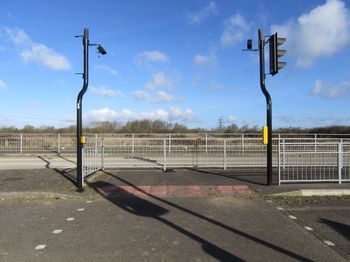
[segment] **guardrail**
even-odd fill
[[[266,146],[262,144],[261,139],[249,138],[243,140],[235,138],[209,138],[205,139],[181,138],[103,138],[90,140],[97,146],[83,149],[85,175],[88,175],[100,169],[107,168],[160,168],[165,171],[170,168],[189,167],[199,168],[212,167],[225,169],[236,167],[266,167]],[[321,139],[316,143],[309,138],[300,143],[300,138],[291,138],[287,139],[273,139],[273,166],[278,168],[279,183],[304,182],[339,182],[350,181],[350,141],[343,139]]]
[[[32,133],[15,134],[0,134],[0,153],[33,153],[42,152],[65,153],[76,153],[76,134],[62,133],[55,134],[53,133],[48,134]],[[187,133],[163,134],[118,134],[84,134],[90,141],[86,146],[91,147],[96,146],[95,141],[102,138],[109,139],[127,139],[137,144],[137,139],[166,139],[171,142],[180,139],[189,139],[193,140],[200,139],[201,143],[201,147],[203,147],[203,143],[208,145],[212,139],[231,139],[235,139],[241,146],[241,148],[244,152],[247,142],[249,148],[249,139],[261,139],[261,133],[248,133],[244,134],[238,133],[201,133],[191,134]],[[318,134],[274,134],[274,140],[286,139],[286,141],[305,142],[311,142],[316,144],[324,140],[330,142],[336,142],[341,138],[350,139],[350,135]]]
[[[342,139],[337,142],[327,142],[314,144],[312,143],[286,142],[283,140],[279,140],[278,155],[278,166],[279,184],[283,183],[308,182],[338,182],[339,184],[350,181],[350,142],[344,142]]]
[[[100,170],[104,170],[104,148],[102,144],[101,146],[95,147],[89,147],[83,148],[83,155],[82,153],[83,161],[83,169],[82,167],[83,178],[85,178],[90,175],[91,175]]]

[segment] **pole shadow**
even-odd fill
[[[345,237],[346,239],[350,241],[350,226],[346,224],[340,223],[332,220],[321,218],[323,219],[319,219],[318,222],[326,225],[330,227],[340,234],[341,235]]]
[[[143,190],[130,182],[111,173],[104,171],[103,172],[107,175],[112,177],[127,185],[132,187],[139,192],[160,202],[167,205],[182,211],[195,217],[208,222],[214,225],[222,228],[240,236],[250,240],[265,247],[290,257],[299,261],[311,262],[312,260],[309,259],[291,251],[259,238],[229,226],[218,221],[195,212],[187,208],[178,205],[171,202],[167,200],[153,195]],[[239,258],[235,257],[234,259],[240,259],[238,260],[226,260],[225,257],[230,255],[233,256],[232,254],[226,254],[226,251],[221,253],[222,249],[216,246],[214,246],[207,241],[197,236],[193,236],[192,233],[180,228],[176,225],[172,224],[173,226],[179,230],[185,231],[184,233],[191,235],[195,240],[199,242],[199,239],[204,244],[203,249],[214,253],[219,252],[221,258],[217,258],[221,261],[243,261]],[[98,191],[95,187],[97,182],[89,185]],[[156,217],[164,223],[161,217]],[[116,186],[109,183],[107,184],[111,186]],[[172,223],[168,221],[167,223]]]
[[[118,193],[118,197],[110,198],[101,193],[100,188],[107,187],[113,187],[114,185],[110,183],[101,181],[98,181],[87,184],[95,189],[97,193],[98,193],[106,199],[118,207],[134,215],[143,217],[147,217],[152,218],[161,223],[167,226],[193,240],[201,244],[202,248],[207,254],[220,261],[236,261],[238,262],[245,261],[240,258],[230,253],[216,245],[201,237],[162,217],[165,214],[169,213],[169,210],[151,202],[146,199],[138,197],[126,191],[119,187],[115,189]]]
[[[186,169],[193,171],[213,176],[218,176],[240,181],[257,185],[262,186],[266,186],[266,173],[263,173],[259,174],[259,172],[254,171],[250,172],[245,170],[246,174],[241,174],[244,172],[240,171],[238,174],[238,171],[233,171],[229,173],[224,172],[214,172],[196,168],[190,168],[190,167]],[[273,175],[274,180],[276,180],[277,176],[278,175],[274,174]],[[279,181],[274,181],[274,185],[276,184],[277,186],[278,182]]]
[[[45,168],[53,170],[64,178],[71,182],[74,186],[77,186],[77,178],[72,174],[76,173],[76,168],[67,168],[62,170],[55,168],[51,168],[50,165],[51,164],[50,161],[49,161],[44,158],[40,156],[37,156],[38,158],[44,162],[45,162]]]

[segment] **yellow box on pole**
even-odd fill
[[[85,144],[86,142],[86,137],[85,136],[81,136],[81,144]]]
[[[266,145],[268,144],[268,126],[263,126],[263,144]]]

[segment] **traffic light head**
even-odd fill
[[[281,45],[286,41],[286,38],[278,38],[277,33],[274,34],[269,37],[269,45],[270,65],[270,74],[273,75],[277,74],[279,70],[286,66],[286,62],[279,61],[279,58],[286,54],[286,50],[280,50],[279,47]]]
[[[247,50],[252,50],[252,39],[248,39],[247,42]]]

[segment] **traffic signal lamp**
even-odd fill
[[[252,50],[252,39],[248,39],[247,42],[247,50]]]
[[[286,41],[286,38],[279,38],[276,33],[269,37],[269,45],[270,65],[270,74],[273,75],[277,74],[279,70],[286,66],[286,62],[279,61],[279,58],[286,54],[286,50],[280,50],[279,47],[281,45]]]

